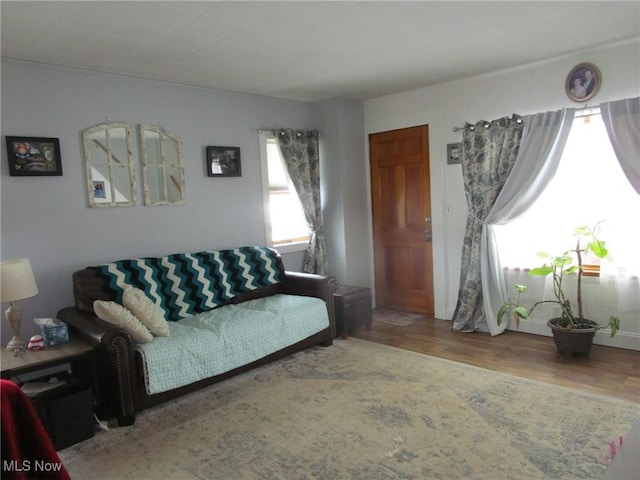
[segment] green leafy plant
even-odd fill
[[[606,258],[609,254],[604,241],[597,238],[601,221],[592,228],[582,226],[575,229],[574,234],[577,238],[576,247],[566,251],[559,255],[553,256],[545,252],[541,252],[537,255],[545,259],[545,264],[529,271],[529,275],[536,276],[545,276],[552,275],[554,299],[537,301],[530,309],[520,304],[520,295],[529,289],[526,285],[514,285],[517,295],[516,302],[503,303],[498,313],[497,322],[500,326],[507,312],[511,312],[518,328],[521,319],[526,319],[532,314],[536,307],[542,304],[557,304],[561,310],[559,326],[569,329],[592,328],[592,326],[584,323],[582,293],[583,256],[591,253],[602,259]],[[578,313],[574,312],[571,301],[565,294],[563,283],[565,277],[578,274],[577,283],[577,298]],[[615,336],[620,326],[620,319],[616,316],[611,316],[607,324],[597,327],[600,329],[611,327],[611,337]]]

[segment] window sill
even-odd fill
[[[296,242],[279,244],[273,245],[273,248],[282,254],[285,253],[291,253],[303,251],[306,251],[308,243],[308,241],[301,242]]]

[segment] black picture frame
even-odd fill
[[[572,68],[565,81],[565,89],[569,98],[575,102],[583,103],[589,100],[597,94],[600,88],[602,81],[602,75],[598,67],[594,63],[583,62]]]
[[[206,159],[207,175],[210,177],[237,177],[241,176],[241,166],[240,147],[211,146],[206,146]]]
[[[9,165],[10,176],[62,176],[62,168],[59,138],[40,137],[6,136],[7,157]]]
[[[447,165],[461,164],[462,143],[453,143],[451,144],[447,144]]]

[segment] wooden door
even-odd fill
[[[429,314],[434,314],[433,287],[433,266],[431,232],[431,214],[428,125],[373,134],[369,136],[370,153],[375,273],[376,305],[399,310]]]

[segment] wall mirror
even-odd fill
[[[83,143],[86,168],[89,203],[90,207],[107,207],[135,205],[136,201],[135,173],[133,159],[131,124],[119,122],[108,122],[86,129],[83,133]]]
[[[141,125],[139,127],[144,195],[144,204],[148,206],[165,205],[176,205],[185,203],[185,191],[182,140],[177,136],[156,125]]]

